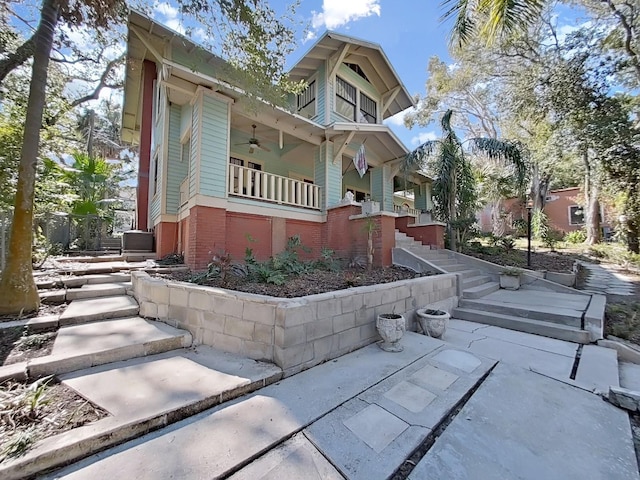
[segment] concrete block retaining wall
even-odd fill
[[[140,316],[156,319],[191,333],[195,344],[203,344],[258,360],[272,361],[282,368],[287,376],[346,353],[378,340],[375,323],[378,314],[394,312],[405,314],[408,329],[415,330],[414,312],[418,308],[433,304],[449,310],[457,305],[456,288],[456,276],[452,274],[425,277],[385,284],[361,287],[291,299],[270,297],[153,278],[142,272],[132,272],[133,292],[140,305]]]

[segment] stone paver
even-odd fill
[[[628,277],[614,271],[609,267],[605,265],[597,265],[584,262],[580,264],[587,270],[589,275],[585,283],[585,291],[604,294],[609,294],[625,296],[629,296],[634,295],[635,290],[633,284],[629,281]]]
[[[565,480],[569,479],[620,480],[637,480],[639,477],[627,413],[605,402],[598,396],[517,367],[499,364],[408,477],[413,480],[436,479],[482,479]]]
[[[616,350],[592,345],[585,345],[583,348],[575,380],[577,384],[583,386],[587,389],[606,394],[611,386],[619,387],[619,370]]]
[[[343,480],[344,478],[318,451],[301,433],[295,435],[284,443],[230,477],[229,480],[276,480],[293,479],[316,480]]]

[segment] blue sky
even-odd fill
[[[297,14],[302,24],[309,26],[307,31],[301,26],[298,35],[298,47],[290,59],[289,66],[293,65],[311,46],[316,38],[328,29],[380,44],[387,55],[410,94],[424,94],[429,59],[433,56],[438,56],[446,62],[451,62],[447,47],[452,21],[440,22],[443,11],[440,0],[301,0]],[[438,138],[440,133],[433,124],[426,128],[415,127],[410,130],[403,126],[403,114],[398,114],[385,122],[408,148],[412,149],[425,141]],[[171,0],[156,0],[152,7],[156,20],[177,31],[183,31],[177,8],[171,7]],[[563,35],[574,29],[574,25],[585,21],[576,11],[564,5],[556,5],[554,11],[560,27],[558,33]],[[269,0],[269,4],[277,11],[283,11],[292,0]],[[198,31],[194,36],[197,42]]]

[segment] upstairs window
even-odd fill
[[[339,77],[336,77],[335,100],[335,111],[342,116],[359,123],[370,123],[374,124],[378,123],[377,112],[377,102],[354,86]]]
[[[308,84],[307,88],[301,93],[297,97],[297,113],[307,118],[312,118],[316,113],[316,82],[315,80]]]
[[[339,77],[336,77],[336,111],[340,114],[347,118],[355,121],[356,119],[357,95],[356,88]]]
[[[360,113],[361,117],[359,119],[361,123],[377,123],[377,105],[375,101],[363,93],[361,91],[360,96]]]

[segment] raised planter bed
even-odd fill
[[[203,344],[258,360],[272,361],[281,367],[286,375],[290,375],[379,340],[375,325],[377,316],[382,313],[395,312],[413,320],[415,309],[423,305],[438,303],[440,308],[451,308],[457,304],[455,274],[449,274],[424,277],[294,298],[278,298],[155,278],[143,272],[132,272],[133,293],[140,304],[140,316],[156,319],[191,332],[195,344]],[[413,321],[408,329],[415,330]]]

